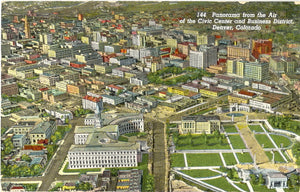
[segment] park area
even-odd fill
[[[260,125],[249,125],[247,126],[251,129],[250,130],[254,132],[254,131],[257,132],[264,132],[264,131],[261,127]]]
[[[275,148],[275,147],[272,143],[270,139],[269,139],[267,135],[263,134],[255,134],[255,137],[259,144],[264,148]]]
[[[233,165],[237,164],[237,163],[234,157],[233,153],[222,153],[223,157],[225,161],[226,165]]]
[[[230,147],[224,135],[223,134],[217,135],[209,134],[211,135],[202,134],[194,135],[189,134],[185,135],[181,135],[173,137],[175,145],[177,150],[190,150],[209,149],[230,149]]]
[[[248,153],[236,153],[237,156],[241,164],[242,163],[252,163],[253,161],[251,155]]]
[[[237,129],[236,129],[235,125],[231,124],[229,125],[223,125],[224,128],[227,133],[238,133]]]
[[[186,154],[188,166],[190,167],[205,166],[219,166],[223,165],[219,154],[217,153],[206,153],[204,154]]]
[[[207,169],[196,169],[194,170],[182,170],[181,172],[195,178],[210,177],[216,176],[221,174]]]
[[[170,158],[171,162],[171,166],[174,167],[185,167],[184,158],[183,154],[171,154]]]
[[[289,147],[292,143],[290,139],[285,136],[280,135],[276,135],[270,134],[271,138],[273,139],[277,146],[281,148],[282,147]]]
[[[236,149],[246,149],[246,147],[242,139],[239,134],[235,135],[229,135],[229,138],[233,148]]]

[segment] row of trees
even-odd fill
[[[163,69],[153,73],[149,73],[147,77],[150,82],[150,83],[159,84],[170,85],[174,85],[178,83],[183,83],[188,81],[202,78],[202,76],[212,76],[214,75],[202,69],[199,69],[191,67],[186,68],[183,70],[179,67],[167,67]],[[186,72],[186,74],[170,79],[166,80],[162,80],[165,75],[166,74],[172,73],[173,74],[179,74],[183,73]]]
[[[75,110],[74,115],[76,117],[80,117],[81,115],[85,115],[89,113],[93,113],[94,112],[88,109],[78,108],[80,109]]]
[[[294,191],[300,191],[300,175],[292,174],[291,174],[288,180],[288,185],[289,189],[294,189]]]
[[[93,188],[92,184],[91,184],[88,182],[80,182],[80,183],[76,185],[76,190],[80,190],[87,191],[94,189]]]
[[[70,124],[66,126],[58,126],[56,131],[53,135],[52,134],[50,138],[53,143],[56,144],[57,142],[58,141],[62,139],[66,133],[66,132],[70,131],[71,127],[71,124]]]
[[[297,133],[299,132],[300,124],[299,122],[298,125],[291,120],[292,117],[290,115],[284,116],[279,116],[271,115],[273,116],[269,116],[268,119],[269,123],[275,128],[283,129],[286,130],[291,131]]]
[[[264,185],[265,183],[265,179],[264,179],[262,174],[259,174],[259,175],[257,178],[255,174],[250,174],[250,180],[251,178],[250,183],[253,185]]]
[[[297,142],[293,145],[292,150],[293,155],[296,159],[296,164],[299,165],[300,165],[300,143],[298,142]]]
[[[204,140],[204,144],[209,144],[209,141],[212,140],[216,140],[221,144],[223,144],[223,140],[225,139],[225,135],[221,135],[219,131],[217,130],[213,132],[214,133],[208,136],[204,131],[203,134],[197,135],[198,139]],[[185,137],[187,138],[187,142],[186,144],[194,146],[195,145],[194,143],[193,136],[190,132],[186,135],[182,136],[180,136],[178,132],[174,132],[173,135],[173,140],[175,145],[179,144],[180,137]]]
[[[3,162],[1,162],[1,173],[2,173],[4,177],[19,177],[34,176],[40,174],[43,170],[41,165],[39,164],[35,164],[30,167],[26,166],[25,165],[21,166],[14,164],[16,165],[5,165],[5,163]]]
[[[8,137],[4,140],[3,145],[4,143],[4,155],[7,155],[11,153],[11,152],[14,147],[12,140],[10,137]]]

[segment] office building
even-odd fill
[[[257,81],[261,81],[268,80],[269,78],[269,63],[250,62],[246,62],[245,64],[244,77],[249,79]]]

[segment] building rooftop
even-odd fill
[[[269,171],[268,176],[271,178],[281,178],[286,179],[287,177],[279,172],[272,172],[270,173]]]
[[[125,150],[123,151],[132,150],[137,150],[140,148],[140,144],[138,143],[132,143],[122,142],[118,142],[118,143],[100,144],[99,143],[92,145],[93,144],[87,145],[73,145],[71,146],[69,151],[72,152],[83,151],[81,152],[99,151],[120,151]]]
[[[188,116],[182,117],[182,120],[192,120],[198,122],[206,122],[212,120],[220,120],[220,117],[215,115],[213,116],[209,116],[199,115],[197,116]]]
[[[56,96],[61,95],[66,93],[61,91],[60,91],[56,89],[51,89],[53,90],[48,90],[48,94],[51,95]]]
[[[50,125],[56,122],[51,123],[47,121],[43,121],[45,122],[42,122],[36,125],[32,131],[31,130],[30,134],[45,134],[45,131],[51,126],[53,125]]]
[[[111,84],[106,87],[109,87],[115,89],[122,90],[124,88]]]
[[[87,95],[82,98],[93,102],[98,102],[103,98],[101,97],[97,97],[99,98]]]
[[[238,93],[243,95],[250,96],[252,97],[256,95],[255,93],[249,92],[245,90],[240,90]]]

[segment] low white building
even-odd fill
[[[141,160],[140,145],[139,143],[128,143],[124,142],[112,143],[107,143],[102,141],[96,138],[95,141],[97,143],[90,143],[87,145],[72,145],[68,153],[69,169],[97,168],[116,167],[136,167]]]
[[[116,105],[124,103],[124,99],[117,96],[106,95],[102,95],[103,99],[103,103],[107,103],[112,105]]]
[[[45,74],[40,74],[39,79],[41,84],[44,84],[50,86],[55,86],[55,83],[59,81],[60,79],[59,75],[54,74],[44,73]]]
[[[58,119],[62,120],[64,123],[66,119],[70,119],[69,120],[73,119],[73,115],[71,111],[66,110],[52,109],[45,109],[45,110],[48,114],[53,116]]]
[[[249,101],[249,105],[254,109],[264,110],[265,111],[270,113],[274,113],[274,111],[272,107],[272,102],[265,101],[263,97],[256,97],[258,98],[250,99]]]

